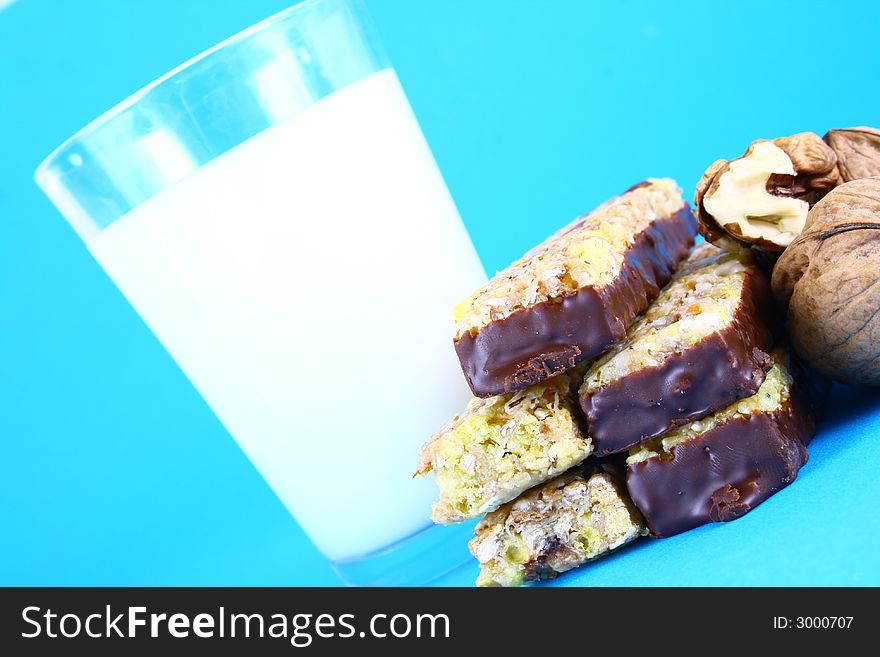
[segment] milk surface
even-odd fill
[[[485,274],[396,77],[390,69],[372,75],[333,94],[218,157],[110,225],[87,244],[93,254],[164,345],[266,480],[322,551],[333,560],[354,557],[386,546],[426,526],[435,489],[432,481],[412,478],[421,442],[466,404],[468,393],[452,347],[451,307],[485,281]]]

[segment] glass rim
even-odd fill
[[[38,183],[45,173],[62,155],[69,148],[113,119],[132,107],[151,92],[184,72],[192,69],[225,48],[243,41],[252,36],[304,9],[328,0],[299,0],[289,7],[267,17],[226,38],[171,69],[123,99],[84,125],[50,152],[35,169],[34,178]],[[351,0],[340,0],[347,4]]]

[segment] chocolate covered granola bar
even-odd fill
[[[469,545],[471,552],[480,562],[481,572],[477,580],[477,586],[516,586],[532,581],[550,578],[610,552],[642,535],[644,527],[640,515],[627,498],[625,491],[612,473],[598,468],[578,467],[527,492],[481,520]]]
[[[568,370],[623,338],[630,323],[657,296],[693,243],[697,222],[673,180],[662,179],[643,182],[570,224],[497,275],[453,310],[457,328],[453,342],[467,380],[476,397],[486,397],[518,390]]]
[[[727,253],[707,243],[697,245],[671,281],[643,315],[634,322],[623,341],[598,358],[587,371],[580,391],[580,402],[596,452],[600,456],[626,450],[644,440],[659,436],[673,428],[712,413],[756,392],[773,362],[767,352],[772,348],[774,316],[768,281],[748,251],[737,254]]]
[[[727,521],[740,517],[792,482],[808,458],[806,446],[814,434],[816,405],[828,388],[809,375],[781,346],[773,351],[774,364],[755,395],[741,400],[714,414],[681,427],[631,450],[627,460],[627,486],[633,501],[645,518],[652,535],[662,537],[674,535],[706,523]]]

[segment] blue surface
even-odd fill
[[[0,455],[0,584],[208,584],[335,584],[339,582],[156,341],[31,181],[40,158],[86,122],[165,71],[242,28],[287,6],[289,0],[155,0],[148,2],[19,0],[0,13]],[[741,2],[735,4],[666,2],[367,0],[376,22],[487,269],[500,268],[570,218],[646,176],[674,176],[690,194],[703,169],[717,157],[739,155],[753,138],[879,122],[880,8],[877,3]],[[877,499],[880,495],[880,392],[838,387],[830,415],[797,482],[754,512],[729,525],[708,527],[665,541],[647,541],[558,580],[563,584],[880,584]],[[472,565],[441,581],[445,584],[471,584],[477,573]]]

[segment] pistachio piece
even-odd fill
[[[787,327],[791,342],[798,354],[819,372],[840,382],[880,386],[880,229],[880,178],[875,177],[846,182],[830,192],[810,210],[805,229],[781,255],[773,270],[772,285],[774,294],[787,308]]]
[[[718,160],[706,171],[697,188],[695,199],[700,220],[700,230],[706,239],[725,249],[733,251],[755,244],[770,251],[782,251],[803,229],[810,206],[839,182],[836,152],[814,133],[802,133],[793,136],[772,140],[759,140],[752,143],[744,155],[729,162]]]
[[[842,182],[871,177],[880,176],[880,130],[868,127],[856,127],[847,129],[832,129],[822,138],[837,155],[837,164]]]

